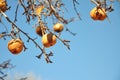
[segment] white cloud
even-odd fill
[[[41,77],[31,72],[26,74],[21,73],[17,73],[11,74],[9,73],[7,77],[6,76],[5,80],[20,80],[22,78],[27,78],[24,80],[42,80]]]

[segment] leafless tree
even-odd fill
[[[1,63],[0,64],[0,80],[6,80],[3,78],[7,77],[7,70],[10,69],[14,68],[15,66],[9,62],[11,62],[11,60],[7,60]]]
[[[3,3],[7,5],[3,8],[2,6],[0,9],[0,15],[2,16],[0,19],[0,21],[3,25],[2,18],[4,16],[7,21],[7,22],[11,24],[11,28],[9,31],[8,29],[4,24],[6,31],[1,32],[0,36],[0,40],[2,37],[5,41],[6,37],[6,36],[10,36],[13,39],[20,38],[18,39],[22,40],[24,44],[25,42],[23,39],[20,34],[21,34],[25,35],[28,39],[27,42],[32,41],[40,51],[40,52],[41,53],[36,56],[39,60],[43,54],[47,63],[51,63],[53,62],[49,59],[51,55],[52,56],[53,56],[53,52],[52,51],[48,52],[46,52],[46,48],[45,47],[41,47],[36,41],[36,38],[32,38],[30,35],[20,28],[20,26],[15,23],[18,21],[18,10],[19,8],[23,8],[24,12],[23,10],[22,14],[25,18],[27,23],[29,24],[32,20],[37,19],[37,21],[34,25],[35,28],[37,24],[38,25],[41,26],[42,34],[46,33],[50,33],[54,34],[57,38],[59,40],[70,50],[70,46],[69,44],[70,40],[66,40],[61,38],[60,35],[60,33],[54,33],[48,26],[47,18],[48,20],[50,16],[54,24],[56,23],[56,21],[61,23],[64,24],[69,24],[71,22],[75,21],[77,19],[81,20],[80,12],[78,11],[76,6],[80,4],[78,0],[71,0],[73,4],[73,9],[76,13],[77,17],[72,17],[69,19],[65,19],[63,15],[64,15],[64,11],[67,9],[62,9],[65,7],[64,0],[18,0],[18,3],[16,7],[14,8],[16,9],[15,11],[14,20],[12,21],[9,17],[9,16],[5,14],[6,11],[10,11],[11,9],[11,5],[10,7],[8,2],[7,4],[7,0],[0,0],[0,2],[2,1]],[[112,12],[114,10],[112,6],[112,2],[114,1],[110,0],[111,4],[108,6],[106,0],[90,0],[98,7],[103,7],[107,10],[105,11]],[[71,31],[70,31],[68,27],[65,27],[66,31],[73,35],[75,35],[76,34]],[[24,45],[24,52],[27,48],[26,45]],[[39,9],[37,13],[36,10],[38,9]],[[0,72],[1,74],[3,73],[1,72]]]

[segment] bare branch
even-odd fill
[[[73,6],[76,13],[79,19],[81,20],[80,14],[79,14],[77,10],[76,5],[76,4],[80,5],[78,4],[80,3],[75,0],[73,0]]]
[[[16,66],[12,66],[14,65],[9,62],[12,60],[7,60],[1,63],[0,64],[0,80],[6,80],[3,78],[7,77],[7,73],[3,70],[11,69],[15,67]]]

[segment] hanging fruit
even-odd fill
[[[8,50],[13,54],[18,54],[22,51],[24,46],[22,41],[19,39],[13,39],[9,41],[8,44]]]
[[[90,15],[93,20],[101,20],[101,21],[105,19],[106,19],[107,15],[106,16],[106,12],[104,8],[99,8],[101,7],[98,8],[97,7],[93,8],[90,12]]]
[[[7,5],[5,0],[0,0],[0,10],[4,12],[7,10]]]
[[[47,34],[46,32],[46,34],[42,36],[42,43],[44,47],[48,48],[56,44],[57,39],[55,35],[51,33]]]
[[[45,28],[42,32],[41,26],[37,26],[36,28],[36,32],[39,36],[43,36],[41,35],[45,34]]]
[[[63,24],[59,23],[56,23],[53,27],[54,31],[57,32],[61,32],[62,31],[64,27]]]

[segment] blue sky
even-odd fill
[[[30,73],[31,74],[35,76],[33,77],[41,77],[37,79],[40,80],[90,80],[120,80],[120,28],[120,22],[119,17],[120,19],[120,13],[119,9],[120,7],[120,3],[115,2],[113,5],[115,11],[112,12],[108,14],[111,22],[110,24],[107,19],[103,21],[94,21],[90,18],[89,14],[90,10],[96,5],[93,4],[89,1],[85,0],[81,0],[79,6],[77,6],[79,11],[81,15],[82,20],[73,22],[65,26],[69,27],[69,29],[78,34],[75,36],[73,36],[69,33],[64,30],[61,36],[61,38],[66,39],[71,41],[70,44],[71,50],[69,50],[59,41],[58,40],[56,45],[46,50],[47,51],[52,51],[54,52],[54,56],[50,58],[53,62],[52,64],[47,64],[45,61],[43,55],[41,60],[34,57],[40,53],[41,53],[39,49],[35,47],[35,46],[30,40],[30,43],[25,43],[28,48],[29,49],[25,51],[18,55],[13,55],[8,51],[7,46],[7,42],[11,39],[7,37],[7,40],[0,39],[0,62],[10,59],[13,60],[10,62],[17,66],[13,69],[8,71],[8,72],[12,77],[12,74],[16,75],[17,72],[17,74],[25,76]],[[30,34],[30,36],[35,37],[37,36],[39,38],[36,40],[41,46],[41,38],[40,38],[34,33],[35,29],[33,28],[32,27],[35,22],[32,22],[30,25],[26,24],[24,18],[20,17],[25,17],[19,14],[19,18],[17,23],[16,24],[22,29],[26,32]],[[72,9],[72,2],[71,4],[69,0],[65,0],[66,8],[68,7],[68,11],[65,15],[66,18],[76,16],[74,11]],[[13,19],[13,11],[9,11],[5,13],[12,19]],[[11,27],[9,23],[4,19],[3,20],[3,21],[9,29]],[[0,25],[0,32],[4,31],[5,29],[2,25],[1,23]],[[13,1],[9,4],[14,6],[16,5],[11,3],[17,3],[17,1],[15,2]],[[23,34],[22,37],[25,42],[27,39]],[[53,24],[49,25],[52,29],[52,25]]]

